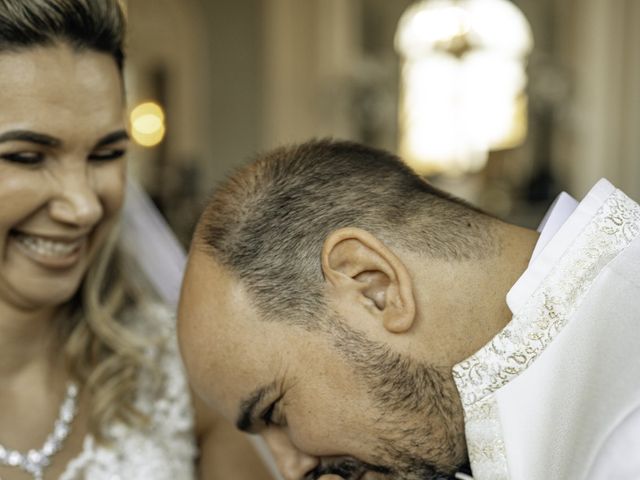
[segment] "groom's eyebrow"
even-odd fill
[[[259,406],[267,395],[276,388],[276,382],[261,387],[255,390],[240,403],[240,407],[236,422],[236,427],[240,430],[247,432],[252,431],[255,425],[257,416],[256,411]]]

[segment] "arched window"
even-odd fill
[[[521,11],[508,0],[424,0],[410,6],[400,19],[396,35],[396,48],[402,59],[399,119],[400,133],[400,154],[415,168],[424,173],[462,173],[481,169],[484,165],[489,151],[513,147],[521,143],[526,135],[526,81],[525,62],[533,44],[530,26]]]

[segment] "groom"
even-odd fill
[[[470,461],[474,479],[570,479],[622,478],[616,457],[639,446],[640,370],[640,207],[606,181],[599,182],[579,206],[566,196],[553,210],[541,233],[502,222],[430,186],[389,153],[348,142],[315,141],[270,152],[238,172],[214,193],[197,227],[184,284],[179,315],[179,334],[185,363],[198,394],[243,430],[264,436],[285,479],[346,478],[415,480],[445,478]]]

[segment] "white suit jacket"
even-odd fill
[[[529,267],[509,292],[508,302],[514,314],[511,322],[481,350],[453,368],[453,372],[465,412],[465,428],[474,480],[561,480],[640,479],[640,207],[605,180],[601,180],[550,238],[541,237]]]

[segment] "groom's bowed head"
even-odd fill
[[[188,263],[179,314],[179,334],[184,360],[196,391],[242,430],[264,436],[285,479],[311,479],[333,474],[348,479],[370,478],[416,480],[446,477],[468,461],[465,443],[463,412],[450,367],[474,353],[511,319],[504,295],[526,267],[536,237],[534,232],[501,222],[429,185],[392,154],[354,143],[322,140],[270,151],[234,174],[212,196],[198,223]]]

